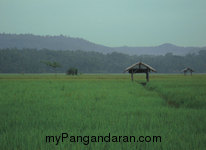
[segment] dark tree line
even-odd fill
[[[195,72],[204,73],[206,72],[206,51],[204,50],[200,51],[199,54],[189,54],[185,56],[178,56],[168,53],[163,56],[153,56],[147,55],[135,56],[137,55],[131,56],[124,54],[114,52],[110,54],[105,54],[94,52],[72,51],[59,51],[43,49],[44,50],[28,49],[0,49],[0,73],[46,73],[53,72],[50,67],[40,62],[44,61],[51,62],[57,62],[62,67],[55,67],[56,72],[66,73],[69,68],[77,68],[79,72],[84,73],[122,73],[124,69],[132,64],[137,62],[142,61],[150,65],[156,69],[160,73],[179,73],[183,68],[187,67],[194,68]]]

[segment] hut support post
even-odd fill
[[[132,69],[131,75],[131,79],[133,82],[133,71]]]
[[[146,75],[146,79],[148,83],[149,81],[149,72],[147,70]]]

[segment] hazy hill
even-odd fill
[[[93,43],[80,38],[73,38],[60,35],[61,36],[40,36],[29,34],[0,34],[0,48],[17,48],[21,49],[26,48],[44,49],[44,48],[48,49],[59,50],[75,50],[92,51],[96,51],[106,53],[108,53],[111,48]]]
[[[36,49],[42,49],[47,48],[45,49],[62,50],[74,50],[91,51],[100,52],[105,54],[108,53],[114,52],[118,52],[131,55],[164,55],[167,53],[172,53],[176,55],[185,55],[189,53],[196,53],[200,51],[198,50],[206,49],[206,47],[181,47],[167,43],[159,46],[149,47],[126,47],[128,46],[120,47],[109,47],[93,43],[89,41],[79,38],[75,38],[63,36],[62,35],[58,36],[40,36],[29,34],[0,34],[0,49],[5,48],[16,48],[21,49],[25,48]]]
[[[183,56],[189,53],[196,53],[196,54],[201,50],[206,49],[206,47],[182,47],[167,43],[166,43],[159,46],[151,47],[118,47],[114,48],[114,50],[119,52],[132,55],[136,54],[141,55],[165,55],[167,53],[172,53],[176,55],[181,55]]]

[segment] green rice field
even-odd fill
[[[46,74],[13,74],[0,74],[0,150],[8,150],[80,150],[84,149],[93,150],[174,150],[205,150],[206,146],[206,74],[195,74],[192,76],[177,75],[151,74],[149,83],[145,84],[145,75],[135,75],[133,83],[130,79],[129,74],[89,74],[74,76]],[[56,139],[48,141],[47,136],[59,136],[66,132],[70,136],[87,136],[84,141],[72,142],[66,139],[62,142],[62,138],[57,145]],[[121,141],[112,141],[86,142],[89,136],[109,136],[122,136]],[[133,142],[125,140],[125,136],[142,136],[146,137],[161,136],[161,140],[153,141],[146,141],[150,138],[144,141]]]

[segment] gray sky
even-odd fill
[[[172,43],[181,46],[206,46],[206,0],[0,0],[0,32],[11,33],[30,33],[38,35],[63,35],[83,38],[89,41],[108,46],[121,46],[125,45],[130,46],[154,46],[166,43]]]

